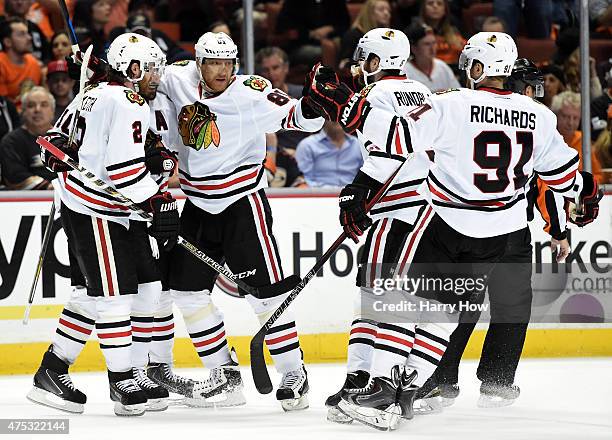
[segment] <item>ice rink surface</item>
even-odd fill
[[[106,374],[100,373],[76,373],[72,375],[74,382],[89,397],[83,415],[70,415],[30,403],[24,396],[31,387],[31,376],[0,376],[0,418],[70,418],[70,435],[60,435],[52,438],[121,440],[126,439],[175,440],[191,439],[212,440],[288,440],[301,439],[324,440],[358,440],[388,436],[413,440],[419,439],[470,440],[478,439],[507,440],[541,440],[612,439],[612,358],[581,359],[521,360],[516,382],[523,392],[513,406],[496,409],[480,409],[476,407],[479,383],[475,378],[476,362],[470,361],[462,362],[460,374],[461,393],[454,405],[441,414],[420,416],[403,424],[398,431],[388,433],[380,432],[359,424],[339,425],[326,421],[325,397],[336,391],[344,380],[345,370],[343,364],[309,364],[310,408],[302,412],[284,413],[272,394],[263,396],[256,393],[248,367],[242,370],[246,388],[247,406],[218,409],[200,409],[172,406],[165,412],[147,413],[141,417],[120,418],[114,415],[109,397]],[[194,377],[203,376],[203,370],[179,369],[178,374]],[[38,435],[0,435],[1,438],[42,438]],[[280,379],[271,368],[273,383]]]

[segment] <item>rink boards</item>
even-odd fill
[[[3,193],[0,203],[1,232],[0,239],[0,374],[28,373],[34,370],[54,331],[57,318],[70,291],[67,266],[66,237],[56,221],[44,271],[37,289],[30,325],[24,326],[21,321],[39,253],[44,221],[49,214],[52,199],[44,193],[16,193]],[[353,299],[356,293],[355,283],[357,246],[348,240],[325,266],[321,275],[312,280],[293,305],[306,362],[338,362],[346,356],[347,330],[353,317]],[[285,276],[292,273],[305,274],[340,233],[336,193],[328,191],[283,190],[269,193],[274,217],[274,232],[278,242]],[[552,323],[530,325],[524,356],[543,357],[612,355],[612,316],[605,317],[608,324],[568,324]],[[572,228],[571,244],[586,264],[594,259],[603,267],[612,260],[612,195],[606,195],[601,203],[600,218],[586,229]],[[248,342],[258,327],[258,321],[245,300],[231,297],[216,288],[213,294],[216,304],[224,314],[229,342],[237,348],[241,362],[248,362]],[[179,312],[175,311],[176,338],[175,355],[177,366],[198,366],[199,360],[189,341]],[[89,344],[75,367],[82,370],[102,370],[102,359],[95,341]],[[531,223],[536,258],[545,263],[550,261],[550,254],[543,244],[547,241],[540,220]],[[485,335],[480,324],[466,351],[466,357],[477,357]],[[600,275],[610,277],[610,267]],[[612,309],[605,310],[612,315]],[[609,290],[605,295],[612,296]]]

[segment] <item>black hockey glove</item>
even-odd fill
[[[108,63],[105,61],[93,55],[91,55],[88,66],[87,77],[89,82],[102,82],[107,79],[108,71]],[[84,54],[83,52],[79,51],[75,54],[70,55],[65,58],[68,65],[68,73],[70,78],[76,81],[80,81],[80,71]]]
[[[153,219],[148,229],[148,234],[155,238],[163,249],[166,251],[172,250],[177,241],[180,226],[177,202],[169,192],[159,192],[147,200],[139,204],[142,209],[153,214]]]
[[[312,102],[309,96],[309,92],[312,86],[314,80],[322,82],[332,82],[337,83],[339,80],[337,75],[334,70],[326,66],[324,66],[320,63],[316,63],[313,67],[306,75],[302,92],[302,102],[301,106],[302,110],[302,115],[307,119],[314,119],[322,116],[312,107]]]
[[[346,235],[358,244],[358,237],[362,235],[367,228],[371,227],[372,222],[371,218],[366,214],[366,202],[369,192],[369,187],[358,184],[352,183],[343,188],[339,196],[340,215],[339,219]]]
[[[314,82],[310,90],[311,107],[324,118],[335,122],[339,122],[344,131],[350,134],[361,128],[370,109],[370,105],[365,98],[359,94],[353,93],[349,87],[342,83],[329,83]]]
[[[160,136],[149,130],[146,137],[145,144],[145,164],[150,173],[155,174],[161,174],[165,172],[172,174],[178,165],[178,160],[175,153],[164,147]]]
[[[72,159],[78,162],[78,150],[74,144],[72,148],[68,146],[68,137],[60,133],[55,133],[44,136],[44,138],[56,147],[68,155]],[[41,148],[41,159],[46,168],[55,173],[67,172],[73,169],[53,155],[45,149]]]
[[[599,203],[603,196],[603,191],[598,186],[597,182],[591,173],[580,171],[583,179],[583,187],[580,196],[580,206],[578,207],[573,203],[566,204],[566,209],[569,221],[577,226],[582,227],[592,222],[597,218],[599,211]]]

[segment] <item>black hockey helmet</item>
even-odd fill
[[[544,77],[541,71],[533,62],[526,58],[519,58],[515,61],[511,75],[506,79],[506,88],[516,93],[524,94],[525,86],[529,86],[533,87],[535,93],[535,97],[544,97]]]

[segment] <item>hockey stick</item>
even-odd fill
[[[66,23],[68,28],[68,32],[71,43],[72,52],[75,56],[79,50],[78,40],[71,21],[65,0],[57,0],[60,6],[61,12]]]
[[[41,274],[44,261],[54,222],[55,212],[55,202],[52,202],[52,204],[45,230],[42,243],[34,278],[31,287],[22,323],[26,326],[29,322],[30,312],[34,299],[37,284]]]
[[[71,158],[65,153],[44,138],[39,136],[36,141],[40,146],[76,171],[77,171],[90,182],[142,217],[144,219],[151,220],[153,215],[144,211],[131,200],[103,181],[90,171]],[[179,235],[177,243],[201,261],[220,274],[231,280],[237,284],[239,288],[256,297],[260,297],[259,290],[246,284],[223,266],[207,255],[195,246]]]
[[[289,295],[277,308],[251,340],[250,345],[250,353],[251,371],[257,390],[262,394],[267,394],[271,392],[273,388],[266,366],[263,347],[266,334],[283,313],[305,287],[312,278],[320,271],[323,266],[337,250],[348,236],[343,232],[334,242],[293,290]],[[366,206],[366,213],[370,211],[374,205],[380,201],[385,194],[402,167],[407,162],[414,156],[412,154],[401,164],[387,180]]]

